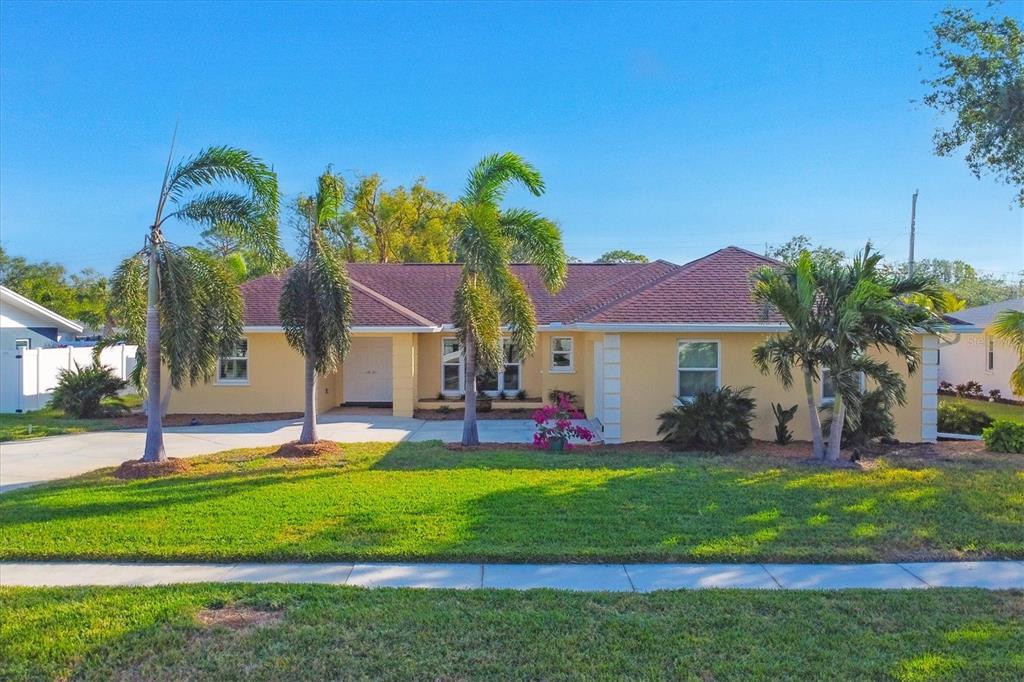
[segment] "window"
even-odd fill
[[[821,374],[821,384],[822,404],[830,404],[834,402],[835,398],[835,387],[832,382],[829,370],[823,367]],[[863,393],[866,387],[866,381],[865,376],[862,372],[858,374],[860,389]]]
[[[574,367],[573,352],[573,339],[570,337],[553,337],[551,340],[551,365],[550,370],[553,372],[572,372]]]
[[[678,396],[680,400],[692,400],[699,392],[717,389],[720,385],[719,343],[715,341],[680,341],[678,347]]]
[[[995,354],[994,343],[994,339],[988,337],[987,341],[986,352],[986,371],[991,372],[994,370],[994,358]]]
[[[217,384],[247,384],[249,379],[248,372],[248,348],[247,339],[242,338],[236,345],[231,354],[220,357],[218,362]]]
[[[453,337],[444,337],[442,341],[442,390],[443,394],[455,395],[463,393],[464,369],[461,346],[457,338]]]
[[[521,388],[521,360],[515,357],[510,338],[503,338],[504,369],[499,373],[488,372],[479,375],[477,381],[478,390],[492,395],[497,395],[502,392],[518,392]]]
[[[27,339],[15,339],[15,350],[26,350],[31,348],[31,340],[26,338]]]

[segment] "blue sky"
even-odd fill
[[[549,192],[539,200],[514,192],[509,203],[530,206],[561,222],[569,253],[586,260],[620,247],[681,263],[731,243],[758,251],[801,232],[822,243],[852,251],[869,238],[894,258],[905,259],[911,193],[920,188],[917,257],[962,258],[985,270],[1007,274],[1024,268],[1024,227],[1021,210],[1011,208],[1012,188],[972,176],[960,159],[931,155],[935,114],[910,101],[921,96],[928,63],[919,54],[940,3],[720,4],[600,4],[83,3],[3,2],[0,10],[0,239],[9,252],[107,271],[140,244],[152,212],[172,129],[180,117],[179,151],[186,154],[210,143],[246,147],[274,165],[286,195],[310,190],[325,165],[360,173],[379,172],[394,185],[425,176],[431,186],[457,196],[469,167],[487,152],[516,150],[544,173]],[[197,239],[188,228],[177,227],[171,237],[182,244]]]

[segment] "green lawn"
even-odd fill
[[[0,413],[0,442],[64,434],[117,429],[121,427],[117,420],[107,419],[76,419],[65,416],[61,410],[48,408],[41,410],[19,414]],[[126,395],[123,400],[131,410],[142,406],[142,398],[137,395]]]
[[[952,396],[947,396],[943,395],[939,397],[939,403],[960,403],[972,408],[985,412],[994,419],[1008,420],[1021,423],[1024,423],[1024,406],[1001,403],[994,403],[983,400],[966,399]]]
[[[115,480],[108,471],[0,496],[0,559],[267,560],[696,561],[869,561],[919,558],[1024,557],[1024,459],[1014,458],[982,464],[882,465],[870,470],[830,469],[760,456],[718,456],[639,454],[554,454],[530,451],[454,452],[437,443],[392,444],[374,443],[345,446],[344,459],[286,460],[261,456],[270,450],[237,450],[194,461],[192,474],[130,482]]]
[[[454,680],[469,679],[608,679],[777,680],[781,679],[1016,680],[1024,678],[1024,593],[969,590],[802,592],[709,591],[638,594],[580,594],[560,592],[377,590],[323,586],[194,585],[156,588],[0,589],[0,678],[14,680],[61,679],[217,680],[392,679]],[[203,610],[227,606],[234,611],[270,611],[274,621],[244,628],[200,625]]]

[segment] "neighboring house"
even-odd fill
[[[500,375],[480,381],[485,391],[545,398],[552,388],[575,392],[588,415],[603,424],[603,437],[610,442],[656,439],[657,415],[702,387],[753,386],[757,404],[754,437],[773,438],[772,402],[801,405],[793,425],[796,438],[809,439],[801,384],[786,391],[774,376],[764,376],[752,365],[751,349],[769,334],[786,330],[778,318],[766,317],[750,297],[750,272],[774,261],[732,246],[683,266],[661,261],[639,264],[569,264],[566,287],[553,296],[545,291],[532,265],[513,266],[536,303],[538,340],[536,354],[518,361],[511,356]],[[353,264],[348,265],[353,299],[353,345],[341,369],[319,380],[317,403],[321,411],[341,405],[389,405],[397,416],[411,416],[416,407],[437,407],[439,398],[458,400],[465,389],[464,363],[450,314],[461,266],[452,264]],[[302,411],[303,361],[286,343],[277,312],[283,277],[267,276],[242,284],[245,306],[245,337],[233,354],[219,359],[216,380],[174,391],[167,397],[170,413],[248,413]],[[934,440],[936,431],[937,337],[919,337],[923,350],[923,370],[908,381],[907,405],[895,409],[898,439],[909,441]]]
[[[83,331],[83,326],[65,318],[4,286],[0,285],[0,350],[15,350],[29,348],[48,348],[55,347],[61,343],[75,340],[74,335]]]
[[[1010,309],[1024,311],[1024,298],[1016,298],[1000,302],[957,311],[955,317],[981,329],[976,333],[963,333],[952,336],[948,339],[949,345],[940,345],[939,381],[946,381],[954,385],[975,381],[981,384],[985,393],[996,388],[1007,398],[1024,399],[1024,395],[1014,394],[1010,386],[1009,376],[1020,361],[1018,354],[1009,344],[985,332],[999,312]]]

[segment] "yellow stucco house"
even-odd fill
[[[775,377],[761,375],[751,362],[751,349],[767,335],[786,331],[784,324],[763,314],[750,298],[750,272],[773,260],[730,246],[683,266],[661,261],[641,264],[570,264],[566,286],[554,296],[544,290],[532,265],[513,266],[534,299],[538,320],[536,353],[521,360],[510,357],[501,374],[480,379],[481,390],[512,399],[495,403],[496,407],[523,405],[519,397],[539,399],[555,388],[575,392],[588,416],[602,424],[602,436],[608,443],[656,439],[657,414],[671,407],[676,399],[708,386],[753,386],[757,405],[754,436],[763,439],[773,438],[772,402],[801,406],[792,424],[795,437],[808,440],[802,388],[784,389]],[[464,391],[464,365],[450,316],[460,266],[445,264],[353,264],[348,265],[353,297],[353,344],[342,368],[318,383],[318,407],[322,411],[346,405],[389,405],[396,416],[412,416],[416,408],[458,403]],[[277,313],[282,277],[267,276],[244,283],[245,337],[233,354],[220,359],[215,380],[172,392],[165,400],[170,413],[244,413],[297,412],[303,410],[303,360],[286,344]],[[908,379],[907,404],[894,410],[898,439],[913,442],[936,439],[937,336],[920,335],[923,369]],[[818,386],[822,403],[829,400],[827,381]]]

